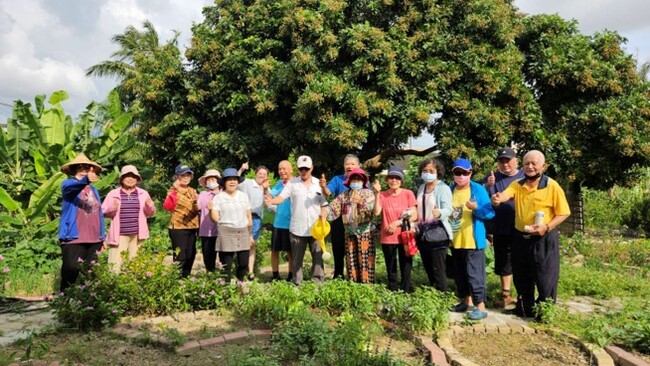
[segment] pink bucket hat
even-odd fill
[[[129,174],[133,174],[134,175],[138,178],[138,182],[139,182],[143,181],[136,167],[132,165],[126,165],[121,168],[121,170],[119,180],[121,184],[121,182],[125,175]]]
[[[363,181],[363,186],[366,187],[368,186],[369,178],[367,174],[363,169],[359,168],[355,168],[350,171],[350,172],[343,184],[344,186],[349,187],[351,177],[356,176],[354,175],[361,177]]]

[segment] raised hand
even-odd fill
[[[88,171],[87,175],[89,182],[94,183],[92,182],[97,182],[99,179],[95,172],[95,168],[91,166]]]
[[[327,183],[325,174],[323,173],[320,178],[319,180],[319,184],[321,188],[325,188]]]
[[[495,176],[493,171],[491,171],[490,174],[487,179],[487,185],[492,186],[496,185],[495,184]]]
[[[381,186],[380,182],[376,179],[375,179],[372,185],[372,188],[375,193],[379,193],[381,190]]]

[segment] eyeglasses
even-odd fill
[[[311,169],[306,167],[305,167],[301,167],[297,169],[300,171],[307,171]]]
[[[497,159],[499,163],[509,163],[511,160],[511,158],[509,158],[503,157],[505,158],[501,158]]]
[[[458,170],[453,171],[453,172],[455,176],[469,176],[472,172],[470,171]]]

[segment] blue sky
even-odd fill
[[[70,95],[70,99],[64,103],[65,110],[75,118],[92,101],[102,101],[115,84],[115,80],[85,77],[85,70],[90,66],[109,58],[115,47],[110,40],[113,35],[123,32],[126,26],[133,25],[139,28],[144,20],[151,20],[163,40],[169,39],[175,29],[181,32],[181,45],[188,46],[192,22],[202,22],[201,8],[213,2],[206,0],[0,0],[0,118],[3,122],[12,110],[4,104],[11,105],[14,100],[32,101],[35,95],[44,93],[48,95],[57,90],[66,90]],[[515,0],[514,4],[524,13],[557,13],[565,18],[579,20],[582,33],[590,34],[607,29],[617,31],[629,40],[626,50],[643,62],[650,60],[650,1],[646,0]],[[413,146],[420,145],[417,139]]]

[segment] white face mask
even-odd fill
[[[354,182],[350,183],[350,189],[355,190],[361,190],[363,187],[363,183],[357,182]]]
[[[207,184],[206,182],[206,187],[211,190],[213,190],[220,186],[219,185],[217,182],[208,182]]]
[[[437,174],[433,173],[423,172],[422,171],[421,178],[425,183],[430,183],[434,182],[437,178]]]

